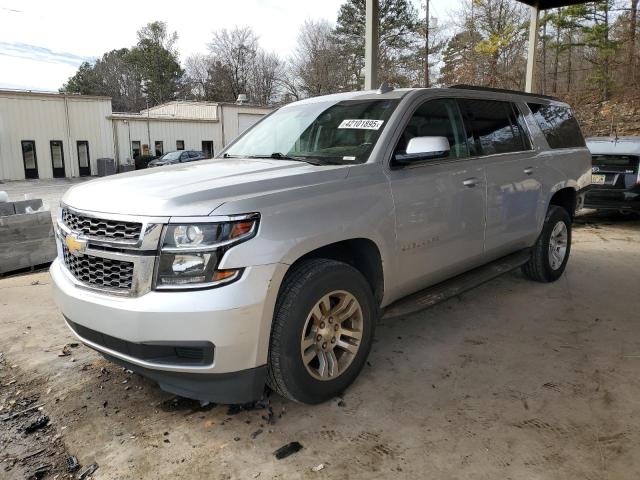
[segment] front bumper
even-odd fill
[[[103,354],[107,359],[156,382],[162,390],[188,398],[204,401],[224,404],[247,403],[260,399],[264,392],[266,373],[266,365],[237,372],[222,374],[203,374],[163,371],[146,368],[124,361],[119,358]]]
[[[81,288],[60,260],[56,259],[50,268],[54,289],[54,299],[64,316],[74,324],[116,340],[137,345],[190,344],[209,344],[213,346],[212,360],[198,365],[167,361],[156,361],[143,356],[129,353],[140,350],[111,347],[109,343],[97,341],[95,336],[82,335],[83,329],[71,328],[75,335],[85,344],[133,370],[156,380],[166,390],[204,400],[229,402],[229,395],[223,394],[233,376],[241,378],[240,383],[252,385],[250,391],[255,392],[257,384],[264,383],[263,372],[267,360],[268,342],[277,289],[286,268],[281,264],[262,265],[246,268],[241,279],[223,287],[208,290],[166,292],[152,291],[138,297],[122,297],[96,292]],[[242,397],[232,401],[248,401]]]

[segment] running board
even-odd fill
[[[410,295],[395,302],[383,309],[382,319],[384,320],[412,314],[432,306],[440,302],[460,294],[492,279],[517,268],[526,263],[530,257],[530,249],[525,249],[501,258],[492,262]]]

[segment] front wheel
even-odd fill
[[[289,399],[304,403],[320,403],[338,395],[354,381],[362,368],[371,347],[377,310],[370,286],[360,272],[346,263],[325,259],[309,259],[295,266],[286,276],[277,301],[270,342],[267,382],[271,388]]]
[[[522,268],[523,273],[532,280],[543,282],[552,282],[560,278],[566,267],[571,247],[572,220],[569,214],[564,208],[552,205],[549,209],[540,235],[532,249],[531,258]]]

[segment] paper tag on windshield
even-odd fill
[[[357,119],[356,119],[344,119],[338,127],[340,129],[358,129],[377,130],[384,124],[384,120]]]

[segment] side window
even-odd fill
[[[532,146],[531,142],[522,111],[520,109],[517,105],[512,103],[511,105],[512,111],[511,121],[514,128],[520,136],[522,141],[522,146],[523,150],[531,150]]]
[[[449,158],[462,158],[468,156],[467,143],[464,135],[464,131],[458,109],[455,101],[451,99],[438,99],[425,102],[415,112],[409,121],[396,147],[395,152],[400,154],[405,153],[409,140],[415,137],[432,136],[439,136],[448,138],[450,148]]]
[[[522,130],[519,126],[512,106],[509,102],[489,100],[469,99],[460,99],[459,103],[465,120],[465,124],[469,133],[471,150],[473,155],[487,155],[517,152],[530,148],[525,145]]]
[[[577,121],[570,108],[562,105],[528,103],[528,105],[533,115],[536,122],[542,131],[549,145],[553,149],[566,148],[585,147],[585,142]]]

